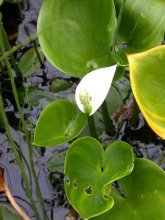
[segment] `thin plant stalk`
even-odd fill
[[[34,45],[35,51],[39,62],[41,67],[44,67],[44,65],[42,61],[41,57],[39,53],[38,48],[36,41],[37,40],[33,40],[32,42]],[[27,34],[27,35],[31,35],[30,34],[27,28],[25,26],[25,30]]]
[[[90,135],[95,138],[98,139],[98,138],[95,126],[94,116],[92,115],[88,117],[88,124],[90,132]]]
[[[34,166],[33,157],[33,152],[31,142],[32,144],[32,133],[29,133],[27,130],[29,137],[28,135],[27,143],[30,149],[29,154],[30,163],[30,167],[34,180],[36,187],[36,193],[39,200],[40,205],[42,210],[43,218],[43,220],[46,220],[47,219],[46,215],[47,216],[44,204],[42,197],[41,190],[40,192],[40,187],[38,181],[38,180]],[[25,91],[28,105],[29,112],[31,108],[30,103],[28,97],[28,91],[25,87]],[[25,81],[25,80],[23,76],[22,75],[23,81],[24,83]]]
[[[165,151],[164,151],[161,157],[157,163],[160,167],[161,166],[165,163]]]
[[[121,4],[120,10],[119,13],[117,20],[117,24],[113,37],[111,45],[111,49],[114,54],[116,52],[115,49],[117,36],[118,32],[122,17],[124,9],[124,8],[126,1],[127,0],[123,0]]]
[[[37,33],[34,34],[28,37],[20,43],[10,49],[2,54],[0,58],[0,62],[4,60],[4,59],[12,54],[18,50],[25,45],[32,41],[36,40],[37,38]]]
[[[110,118],[107,106],[106,100],[105,100],[102,105],[101,107],[103,118],[104,121],[106,134],[111,135],[109,136],[114,136],[115,134],[115,129],[112,122],[111,118]]]
[[[13,140],[11,133],[10,128],[6,114],[4,109],[3,100],[1,94],[0,95],[0,113],[3,119],[3,120],[5,127],[5,128],[8,138],[10,144],[15,157],[20,170],[23,178],[26,190],[27,195],[31,203],[31,205],[32,207],[37,220],[39,220],[39,216],[33,199],[32,196],[29,184],[29,181],[27,176],[26,171],[17,151],[16,146]]]
[[[24,18],[21,7],[21,2],[18,2],[17,4],[19,9],[19,13],[21,21],[22,22]]]
[[[138,121],[139,119],[138,114],[139,116],[140,111],[139,107],[134,97],[133,100],[134,101],[133,104],[133,108],[131,118],[131,125],[132,123],[134,127],[135,126],[138,125]]]
[[[31,170],[34,180],[36,187],[36,193],[40,203],[42,211],[43,216],[43,220],[45,220],[47,219],[46,214],[46,212],[43,201],[37,176],[35,170],[33,160],[33,152],[31,143],[31,139],[27,128],[26,125],[23,114],[19,101],[16,87],[10,64],[6,56],[4,59],[4,63],[5,62],[7,68],[11,83],[12,89],[14,96],[17,108],[18,108],[18,113],[19,111],[20,118],[22,125],[24,131],[27,139],[28,150],[30,165]],[[3,29],[1,24],[1,28],[0,32],[1,32],[0,36],[1,40],[0,45],[1,45],[2,55],[5,51],[5,48],[3,47],[3,43],[2,39],[3,35],[2,33]],[[7,40],[6,38],[5,40]]]
[[[11,46],[8,40],[7,35],[2,25],[1,26],[1,32],[2,30],[1,34],[3,35],[3,40],[4,48],[8,50],[12,49],[11,48]],[[20,75],[20,72],[16,64],[15,59],[13,53],[11,53],[10,56],[11,62],[14,68],[19,75]]]

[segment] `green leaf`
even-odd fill
[[[72,85],[70,85],[72,84],[63,79],[58,79],[58,78],[54,80],[53,80],[51,85],[50,90],[55,93],[56,93],[67,90],[67,89],[71,88]]]
[[[128,56],[130,67],[130,74],[132,89],[137,102],[145,118],[150,126],[160,137],[165,138],[165,108],[164,110],[165,102],[165,72],[164,68],[165,58],[165,46],[161,46],[152,49],[145,52],[131,55]]]
[[[35,106],[39,104],[43,100],[45,100],[43,99],[50,101],[48,102],[52,101],[51,102],[59,99],[60,97],[60,96],[52,92],[45,90],[41,90],[39,89],[35,86],[31,87],[29,87],[28,90],[28,95],[26,96],[24,101],[27,103],[30,103],[31,106]],[[23,99],[25,95],[27,95],[23,93],[22,95]]]
[[[3,220],[21,220],[22,218],[18,215],[17,214],[13,208],[7,204],[1,202],[0,207],[0,219]]]
[[[121,96],[117,90],[114,86],[111,86],[110,90],[106,98],[108,110],[110,116],[112,116],[122,105],[123,107],[123,100]]]
[[[62,99],[60,100],[59,100],[49,104],[42,112],[38,120],[35,130],[34,139],[34,143],[35,145],[47,147],[48,146],[55,146],[63,144],[71,140],[77,136],[79,135],[86,125],[87,121],[87,117],[85,114],[78,112],[75,105],[74,104]]]
[[[118,65],[113,79],[113,82],[115,82],[119,80],[124,76],[125,72],[125,67],[119,66]]]
[[[151,48],[155,46],[161,45],[164,38],[165,28],[165,1],[159,0],[137,0],[131,1],[133,0],[127,0],[125,4],[124,10],[122,18],[119,29],[119,33],[118,34],[120,38],[118,43],[127,43],[128,47],[128,51],[134,52],[138,52],[146,50]],[[121,4],[123,0],[114,0],[118,12],[120,8]]]
[[[36,49],[34,48],[32,48],[28,50],[21,58],[18,64],[19,69],[21,72],[24,78],[25,77],[29,77],[33,74],[34,74],[37,69],[41,66],[39,59],[37,55]],[[42,52],[40,47],[38,47],[37,50],[39,54],[39,55],[42,63],[44,60],[44,56]]]
[[[66,151],[67,150],[63,151],[59,153],[58,153],[50,158],[47,163],[47,166],[50,172],[58,172],[63,173],[64,171],[64,162],[66,154]]]
[[[91,137],[84,137],[78,139],[72,143],[67,153],[64,167],[65,177],[65,188],[66,194],[69,200],[72,205],[84,219],[88,219],[94,216],[96,216],[107,211],[113,207],[114,201],[110,194],[111,190],[111,183],[127,175],[132,171],[133,167],[133,161],[134,159],[132,149],[127,143],[121,142],[115,142],[112,144],[104,151],[102,145],[95,139]]]
[[[113,208],[108,212],[95,218],[92,218],[92,220],[144,220],[142,219],[149,220],[163,220],[165,216],[165,211],[164,207],[165,203],[165,172],[157,165],[155,163],[148,160],[140,159],[135,159],[135,166],[133,172],[128,176],[120,180],[119,179],[119,184],[123,190],[124,194],[125,194],[125,198],[121,197],[118,192],[114,192],[113,194],[115,198],[115,204]]]
[[[43,3],[38,20],[38,35],[40,44],[43,51],[48,60],[58,69],[71,76],[80,77],[86,74],[94,68],[95,69],[113,65],[114,63],[110,54],[109,49],[116,24],[115,8],[112,0],[94,0],[96,1],[88,0],[83,1],[81,0],[48,0]]]

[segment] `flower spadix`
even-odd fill
[[[91,115],[97,111],[97,110],[101,105],[105,99],[107,95],[109,90],[115,73],[116,68],[116,64],[114,66],[102,68],[93,71],[84,76],[78,85],[76,89],[75,96],[76,102],[78,106],[81,111],[88,114],[89,115]]]

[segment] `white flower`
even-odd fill
[[[102,68],[93,71],[84,76],[78,85],[76,89],[75,96],[76,102],[78,106],[81,111],[90,115],[94,114],[101,105],[105,99],[107,95],[109,90],[115,73],[116,68],[116,64],[114,66]]]

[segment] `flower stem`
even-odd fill
[[[10,144],[15,157],[17,162],[23,178],[26,190],[27,195],[30,201],[35,214],[37,220],[39,220],[39,216],[33,199],[32,196],[28,179],[26,172],[26,171],[17,151],[15,144],[12,137],[8,121],[4,108],[3,101],[1,94],[0,95],[0,113],[3,119],[6,131],[8,138]]]
[[[106,100],[105,100],[102,105],[101,107],[103,118],[104,121],[106,134],[111,135],[109,136],[114,136],[115,134],[115,129],[113,125],[112,120],[110,118],[107,106]]]
[[[18,50],[23,46],[28,43],[37,39],[37,33],[34,34],[28,37],[20,43],[10,49],[2,54],[0,58],[0,62],[5,59],[5,58],[9,56]]]
[[[2,56],[5,54],[5,50],[4,49],[10,50],[11,48],[11,46],[8,40],[7,34],[6,33],[2,25],[3,24],[0,24],[1,28],[0,26],[1,30],[1,35],[3,44],[1,45],[1,49],[4,50],[4,53],[3,51]],[[10,61],[14,68],[17,74],[18,73],[20,76],[20,72],[18,66],[16,64],[15,59],[13,54],[12,52],[9,56],[10,56]],[[6,59],[7,57],[8,55],[6,55]],[[1,59],[0,61],[1,63]]]
[[[133,126],[137,126],[138,124],[139,119],[138,116],[140,112],[139,106],[138,105],[134,97],[133,102],[134,100],[133,104],[133,108],[131,117],[130,121],[131,119],[131,124],[133,124]]]
[[[95,138],[98,139],[98,138],[95,126],[94,116],[92,115],[88,117],[88,124],[90,132],[90,135]]]
[[[26,136],[28,148],[29,159],[31,171],[33,176],[36,187],[36,193],[40,203],[42,211],[43,216],[43,220],[45,220],[47,219],[46,214],[46,212],[43,201],[37,176],[35,170],[33,160],[33,152],[31,142],[31,138],[25,122],[24,117],[19,101],[16,87],[10,64],[7,58],[7,56],[5,56],[4,59],[8,72],[11,83],[13,93],[17,108],[20,116],[20,120],[22,124],[22,126]],[[1,23],[0,24],[0,48],[3,55],[5,53],[5,49],[4,45],[9,45],[9,43],[5,32]],[[33,207],[36,217],[36,219],[39,219],[39,216],[36,208],[34,203]],[[7,43],[4,43],[5,42]]]

